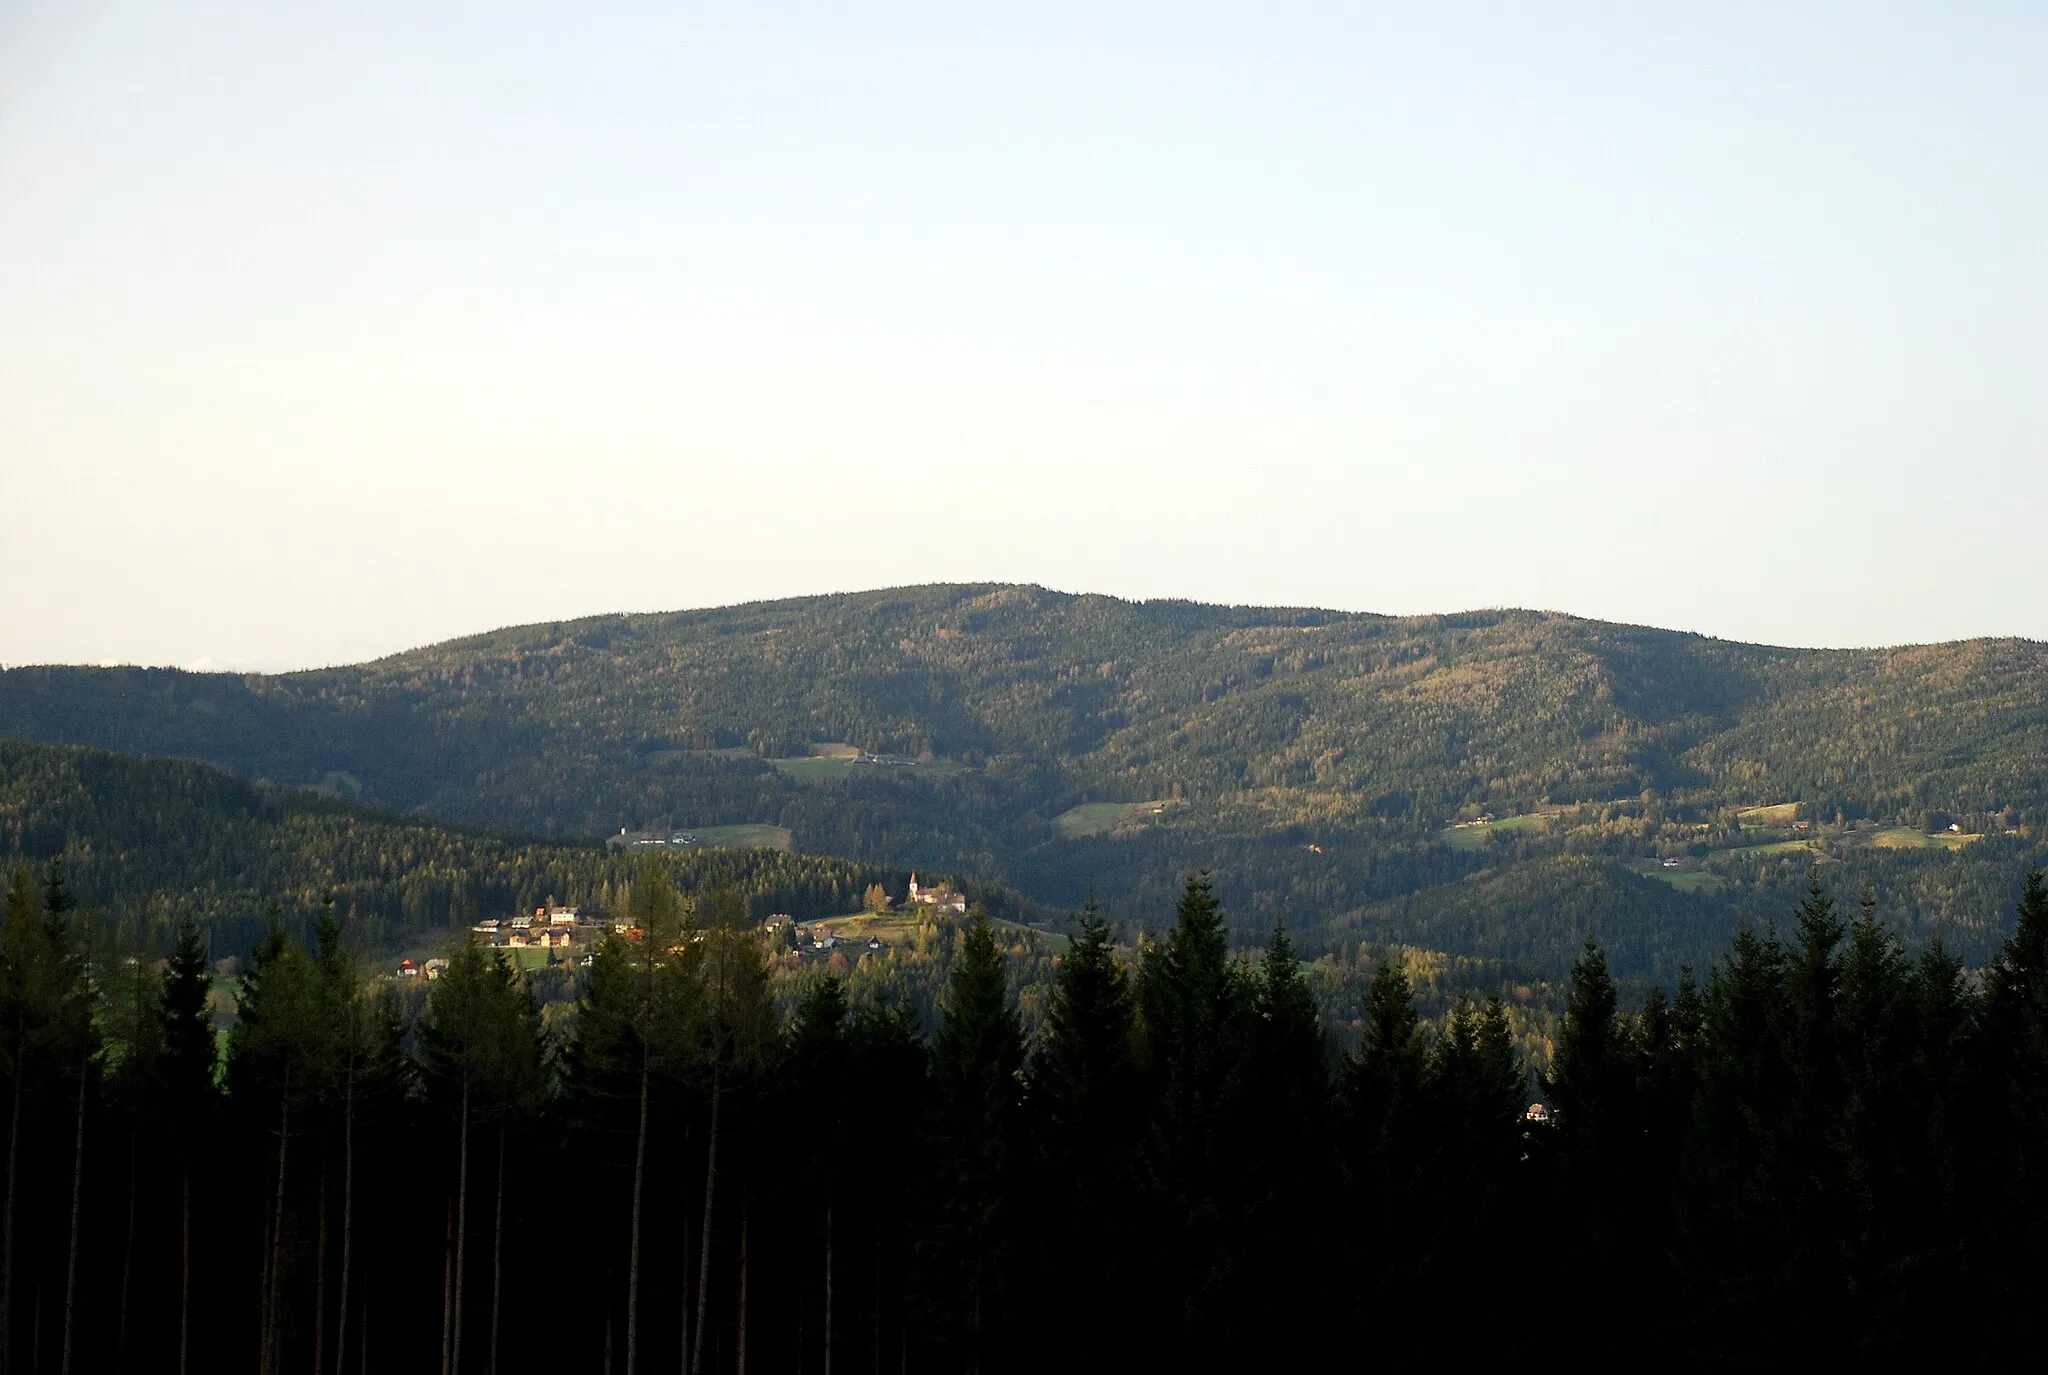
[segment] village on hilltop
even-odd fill
[[[489,918],[474,923],[470,929],[484,947],[498,951],[546,951],[550,959],[589,965],[593,949],[609,930],[638,935],[621,920],[587,915],[579,907],[559,905],[551,898],[544,906],[506,918]],[[762,920],[763,933],[776,956],[799,961],[861,951],[881,952],[890,944],[878,933],[843,934],[834,930],[831,917],[800,924],[788,913],[775,913]],[[907,912],[930,917],[964,917],[969,907],[967,896],[946,881],[925,885],[913,871],[904,906]],[[394,977],[435,981],[447,967],[447,959],[438,957],[419,961],[408,958],[399,961]],[[887,915],[886,896],[881,909],[849,916]]]

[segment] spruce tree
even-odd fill
[[[1222,1299],[1238,1278],[1225,1233],[1244,1161],[1232,1149],[1240,1143],[1236,1119],[1247,1046],[1249,999],[1242,974],[1230,961],[1219,906],[1205,873],[1189,876],[1177,907],[1175,928],[1164,944],[1148,951],[1140,972],[1141,1045],[1151,1108],[1142,1179],[1150,1208],[1148,1223],[1155,1249],[1150,1275],[1169,1323],[1163,1336],[1177,1359],[1212,1346],[1227,1312]]]
[[[43,918],[50,948],[57,953],[54,1015],[50,1028],[56,1040],[56,1062],[67,1072],[71,1111],[70,1181],[59,1361],[60,1375],[69,1375],[74,1365],[79,1257],[81,1253],[88,1117],[99,1089],[98,991],[93,932],[76,929],[71,915],[76,906],[61,858],[51,860],[46,871]]]
[[[1422,1115],[1427,1048],[1407,974],[1396,958],[1382,958],[1369,982],[1359,1045],[1343,1060],[1338,1081],[1337,1159],[1343,1174],[1343,1267],[1351,1279],[1340,1291],[1349,1295],[1352,1322],[1388,1333],[1390,1344],[1401,1345],[1411,1329],[1390,1319],[1404,1308],[1416,1273],[1413,1262],[1424,1219],[1434,1216],[1437,1200],[1423,1197],[1421,1164],[1432,1147]],[[1389,1238],[1402,1238],[1400,1246],[1389,1245]]]
[[[1838,1111],[1842,1089],[1840,1008],[1841,960],[1838,952],[1845,930],[1830,896],[1816,879],[1795,912],[1798,942],[1787,970],[1791,1042],[1797,1107],[1803,1129],[1817,1133]]]
[[[1544,1086],[1556,1126],[1559,1179],[1565,1208],[1580,1221],[1560,1247],[1560,1263],[1574,1272],[1573,1283],[1632,1321],[1639,1308],[1622,1297],[1640,1275],[1644,1260],[1636,1254],[1636,1230],[1651,1202],[1642,1193],[1641,1133],[1637,1111],[1637,1084],[1628,1029],[1618,1012],[1616,993],[1602,948],[1590,937],[1571,971],[1570,988],[1551,1072]],[[1612,1324],[1593,1338],[1604,1350],[1620,1334]],[[1652,1003],[1652,1016],[1665,1021],[1661,1005]]]
[[[454,950],[432,992],[419,1032],[419,1054],[430,1098],[440,1106],[454,1128],[454,1236],[452,1306],[444,1321],[446,1364],[451,1373],[461,1371],[465,1330],[472,1138],[483,1128],[500,1142],[508,1121],[531,1105],[539,1093],[542,1036],[537,1011],[525,981],[501,953],[485,951],[472,937]]]
[[[1406,1293],[1411,1308],[1434,1300],[1442,1286],[1453,1283],[1473,1249],[1501,1232],[1526,1204],[1520,1170],[1526,1078],[1503,1007],[1493,998],[1480,1005],[1462,999],[1449,1014],[1428,1058],[1421,1126],[1433,1143],[1421,1173],[1423,1194],[1434,1206],[1434,1216],[1414,1217],[1423,1228],[1411,1238],[1419,1287]],[[1491,1335],[1508,1329],[1514,1294],[1500,1294],[1493,1303],[1453,1311],[1477,1332]]]
[[[1003,957],[985,912],[976,906],[960,942],[932,1050],[933,1152],[942,1183],[936,1231],[939,1278],[950,1281],[953,1325],[963,1370],[981,1372],[1004,1333],[1014,1251],[1010,1213],[1022,1103],[1020,1072],[1024,1058],[1024,1033],[1009,991]]]
[[[41,916],[41,900],[31,872],[25,865],[14,868],[8,897],[4,932],[0,932],[0,1035],[4,1035],[5,1066],[9,1089],[9,1120],[4,1209],[0,1209],[0,1370],[10,1369],[16,1344],[13,1322],[22,1197],[20,1179],[30,1101],[50,1076],[52,1059],[47,1028],[55,1017],[58,988],[57,954]]]
[[[909,1202],[932,1176],[921,1133],[911,1128],[924,1119],[928,1059],[905,1004],[868,998],[852,1008],[847,1031],[849,1078],[859,1088],[847,1104],[849,1148],[845,1176],[864,1181],[856,1200],[864,1199],[869,1224],[868,1253],[872,1268],[869,1369],[881,1369],[886,1327],[895,1326],[895,1347],[907,1350],[912,1301],[910,1240],[916,1218]]]
[[[211,982],[205,948],[199,926],[187,916],[177,924],[174,947],[162,971],[158,1002],[161,1092],[176,1156],[179,1228],[178,1371],[185,1375],[189,1366],[192,1303],[193,1177],[195,1158],[211,1138],[217,1104],[216,1077],[220,1062],[211,1002]]]
[[[1038,1131],[1037,1187],[1044,1197],[1044,1253],[1038,1261],[1044,1284],[1059,1283],[1072,1297],[1059,1304],[1052,1318],[1066,1352],[1094,1352],[1104,1368],[1126,1363],[1124,1322],[1108,1320],[1104,1299],[1131,1263],[1136,1224],[1131,1205],[1140,1119],[1134,1056],[1135,1004],[1129,976],[1118,959],[1109,931],[1092,897],[1080,917],[1080,931],[1063,960],[1033,1061],[1031,1100]]]
[[[258,1324],[258,1375],[272,1375],[285,1364],[283,1347],[286,1331],[284,1277],[290,1231],[287,1208],[294,1165],[293,1143],[305,1129],[305,1109],[321,1088],[321,1075],[330,1064],[331,1010],[318,970],[301,943],[282,928],[273,908],[271,926],[254,951],[237,996],[237,1019],[228,1041],[228,1082],[231,1095],[257,1132],[275,1142],[267,1179]]]
[[[1323,1203],[1337,1183],[1329,1154],[1326,1049],[1315,997],[1283,923],[1277,919],[1252,987],[1247,1062],[1234,1125],[1244,1172],[1230,1239],[1234,1267],[1245,1278],[1245,1314],[1226,1346],[1233,1360],[1256,1354],[1294,1366],[1308,1357],[1306,1328],[1294,1318],[1303,1308],[1320,1309],[1326,1276],[1322,1266],[1304,1267],[1300,1261],[1323,1252],[1327,1235]]]
[[[1427,1051],[1414,1003],[1412,986],[1400,964],[1389,958],[1376,967],[1369,983],[1360,1045],[1344,1066],[1344,1094],[1352,1131],[1357,1138],[1354,1150],[1367,1160],[1385,1153],[1382,1137],[1413,1112],[1421,1090]]]
[[[736,1088],[749,1090],[773,1061],[776,1033],[763,953],[755,931],[748,922],[744,898],[734,889],[713,891],[702,903],[702,1018],[690,1018],[701,1030],[698,1074],[707,1078],[710,1098],[694,1331],[690,1339],[691,1370],[701,1370],[709,1317],[710,1276],[719,1194],[719,1161],[725,1097]],[[680,969],[685,962],[678,958],[669,962]]]
[[[122,1195],[121,1277],[115,1302],[114,1361],[124,1368],[128,1362],[131,1310],[139,1236],[144,1139],[169,1124],[162,1088],[166,1085],[160,979],[149,946],[132,925],[115,928],[101,965],[108,971],[103,983],[103,1055],[112,1116],[121,1133]]]
[[[785,1084],[793,1100],[788,1107],[789,1125],[799,1146],[798,1165],[804,1175],[806,1195],[814,1200],[816,1233],[822,1241],[823,1342],[829,1367],[836,1340],[833,1300],[841,1162],[845,1154],[849,1100],[856,1090],[850,1079],[849,1014],[841,979],[828,974],[809,987],[798,1003],[787,1034]]]
[[[600,1248],[615,1279],[604,1308],[602,1328],[608,1352],[623,1319],[637,1347],[640,1234],[644,1219],[642,1200],[657,1076],[668,1077],[675,1048],[664,1033],[669,1019],[656,1016],[655,988],[669,964],[658,968],[647,956],[646,942],[614,930],[601,938],[579,983],[576,1013],[563,1057],[564,1108],[589,1160],[600,1165],[592,1181],[604,1192],[592,1223],[623,1221],[621,1228],[603,1227]]]
[[[1600,1160],[1630,1127],[1632,1076],[1626,1036],[1618,1015],[1616,993],[1602,948],[1590,938],[1571,969],[1570,988],[1547,1090],[1560,1114],[1567,1139],[1589,1160]]]
[[[2012,933],[1985,974],[1984,1143],[1986,1173],[2001,1182],[1986,1221],[1992,1255],[1985,1271],[1998,1296],[1986,1309],[1996,1320],[1995,1340],[2003,1351],[2012,1355],[2036,1349],[2048,1325],[2038,1318],[2032,1296],[2048,1278],[2048,1036],[2048,881],[2036,870],[2025,881]]]
[[[1118,960],[1108,930],[1091,898],[1080,920],[1080,932],[1062,962],[1059,979],[1048,1000],[1045,1023],[1033,1061],[1032,1098],[1041,1119],[1047,1166],[1056,1176],[1074,1181],[1079,1194],[1093,1197],[1102,1179],[1098,1167],[1108,1161],[1113,1173],[1120,1158],[1128,1165],[1135,1073],[1134,1051],[1135,1005],[1129,976]]]
[[[1978,1272],[1984,1258],[1982,1222],[1999,1206],[1996,1162],[1979,1149],[1985,1128],[1981,996],[1966,983],[1962,963],[1937,938],[1909,968],[1906,992],[1910,1039],[1906,1062],[1898,1071],[1901,1111],[1893,1210],[1886,1220],[1893,1242],[1891,1272],[1899,1282],[1888,1294],[1900,1358],[1909,1365],[1933,1367],[1949,1356],[1990,1366],[2000,1357],[1983,1340],[1997,1325],[1978,1320],[1959,1341],[1955,1316],[1981,1311],[1989,1287]]]
[[[1806,1218],[1811,1200],[1805,1090],[1822,1075],[1807,1067],[1814,1038],[1833,1036],[1814,1008],[1805,1027],[1795,1010],[1794,983],[1803,981],[1808,991],[1832,987],[1831,961],[1813,960],[1798,978],[1794,958],[1773,932],[1761,935],[1746,926],[1737,932],[1729,958],[1712,972],[1705,990],[1698,1062],[1699,1088],[1680,1196],[1681,1242],[1701,1294],[1717,1301],[1698,1317],[1699,1330],[1723,1361],[1753,1360],[1787,1340],[1784,1324],[1806,1312],[1778,1292],[1788,1268],[1805,1264]],[[1811,956],[1827,943],[1827,913],[1817,911],[1802,951]]]

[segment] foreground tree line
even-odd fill
[[[0,1371],[802,1372],[1303,1367],[1323,1351],[1400,1369],[1465,1354],[1544,1363],[1655,1352],[1717,1367],[1857,1358],[1880,1365],[2035,1360],[2038,1286],[2048,1275],[2048,888],[2029,880],[2013,937],[1979,978],[1937,948],[1911,960],[1869,913],[1845,922],[1817,887],[1783,936],[1745,931],[1709,975],[1624,1015],[1596,945],[1580,958],[1540,1122],[1525,1113],[1532,1084],[1498,1004],[1467,1004],[1426,1028],[1397,965],[1377,970],[1361,1044],[1336,1056],[1283,930],[1258,960],[1233,959],[1206,880],[1189,880],[1168,933],[1121,953],[1091,911],[1065,961],[1042,1032],[1028,1043],[989,923],[965,925],[937,1028],[925,1038],[899,1008],[851,1003],[836,977],[813,977],[789,1019],[776,1018],[760,939],[736,893],[682,900],[654,865],[630,891],[630,929],[600,946],[565,1035],[553,1037],[522,974],[476,944],[462,945],[413,1018],[390,986],[363,980],[331,915],[307,944],[273,930],[236,989],[237,1019],[217,1047],[203,933],[185,924],[167,961],[109,952],[75,913],[60,872],[13,875],[0,942],[0,1022],[8,1116],[0,1269]]]

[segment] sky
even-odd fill
[[[2048,632],[2048,303],[2047,8],[2012,4],[1479,4],[695,5],[4,0],[0,42],[0,663],[113,662],[271,670],[357,660],[500,625],[935,581],[1026,581],[1079,592],[1411,613],[1518,605],[1788,645],[1863,645]]]

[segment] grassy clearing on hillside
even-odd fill
[[[729,826],[698,828],[690,832],[702,847],[769,848],[787,851],[791,847],[792,835],[790,829],[768,824],[743,824]]]
[[[1503,818],[1487,824],[1450,827],[1444,828],[1439,837],[1445,844],[1461,850],[1476,851],[1485,847],[1487,835],[1497,831],[1515,832],[1540,831],[1548,827],[1549,817],[1544,813],[1538,812]]]
[[[1692,893],[1717,891],[1726,886],[1726,880],[1722,876],[1701,870],[1691,869],[1665,869],[1660,866],[1646,871],[1647,876],[1661,881],[1682,892]]]
[[[1136,803],[1106,802],[1080,804],[1057,816],[1053,821],[1065,838],[1079,838],[1108,832],[1128,820],[1141,820],[1153,814],[1162,814],[1172,804],[1164,799]]]
[[[928,777],[957,773],[963,766],[946,759],[921,760],[913,763],[868,763],[857,754],[851,755],[821,756],[817,755],[770,759],[769,763],[778,770],[801,782],[831,782],[858,776],[891,777],[909,776]]]
[[[1733,848],[1716,852],[1714,858],[1728,857],[1740,859],[1761,858],[1801,851],[1812,851],[1813,847],[1808,840],[1789,840]]]
[[[850,759],[814,757],[775,758],[769,761],[776,769],[802,782],[836,781],[850,775],[856,764]]]
[[[1789,826],[1797,819],[1798,803],[1782,803],[1741,809],[1737,814],[1738,823],[1745,827]]]
[[[884,914],[866,913],[823,919],[802,923],[809,930],[825,929],[838,939],[863,941],[872,936],[892,945],[907,941],[919,926],[930,921],[925,914],[908,911],[897,911]],[[1064,954],[1072,944],[1066,936],[991,917],[990,924],[1002,937],[1013,938],[1023,936],[1035,937],[1052,954]]]
[[[1869,842],[1873,847],[1885,849],[1938,849],[1958,850],[1982,838],[1981,835],[1966,833],[1924,833],[1914,829],[1901,827],[1881,830],[1872,835]]]

